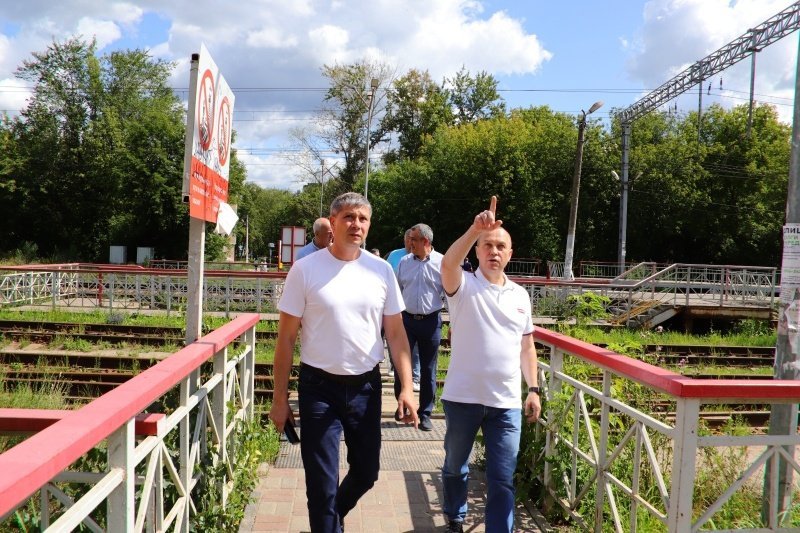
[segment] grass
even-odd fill
[[[602,328],[587,326],[567,326],[562,328],[560,332],[594,344],[642,345],[651,344],[688,345],[700,345],[713,346],[717,345],[732,346],[775,346],[777,338],[775,331],[771,330],[762,332],[754,331],[736,331],[726,334],[715,332],[703,335],[696,335],[667,331],[657,333],[645,330],[637,330],[619,329],[607,330]]]

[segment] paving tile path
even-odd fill
[[[346,533],[401,532],[425,532],[442,531],[447,521],[441,510],[442,497],[441,468],[444,456],[443,445],[445,427],[443,418],[433,418],[434,430],[428,433],[394,422],[392,409],[395,404],[391,384],[387,376],[384,385],[382,432],[381,469],[377,483],[345,518]],[[298,447],[283,441],[276,465],[263,465],[254,495],[254,502],[247,507],[239,532],[310,532],[305,491],[305,477]],[[463,528],[468,532],[484,532],[485,478],[480,470],[472,468],[469,490],[469,512]],[[517,508],[516,530],[522,532],[552,531],[536,510],[531,514],[525,506]],[[346,472],[345,448],[342,442],[340,453],[340,465],[343,477]]]

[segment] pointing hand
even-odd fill
[[[495,230],[502,225],[502,221],[495,219],[497,200],[497,196],[492,196],[488,210],[483,211],[476,216],[473,223],[473,228],[482,232]]]

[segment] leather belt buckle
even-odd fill
[[[425,319],[426,315],[419,314],[415,314],[411,316],[413,319],[419,321]]]

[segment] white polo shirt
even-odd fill
[[[451,358],[442,395],[445,400],[464,403],[474,403],[497,408],[520,408],[522,404],[521,395],[521,344],[522,336],[533,332],[530,297],[525,289],[509,280],[504,274],[505,284],[501,286],[491,284],[478,268],[474,273],[462,272],[461,285],[453,296],[447,296],[451,330]]]
[[[386,261],[363,250],[355,261],[343,261],[335,258],[328,248],[310,255],[295,263],[288,273],[278,310],[301,318],[301,362],[338,375],[358,375],[372,370],[384,357],[381,331],[383,316],[397,314],[404,310],[403,300],[392,268]]]

